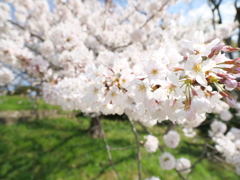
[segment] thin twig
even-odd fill
[[[181,179],[186,180],[188,179],[186,178],[185,178],[176,168],[175,170]]]
[[[119,26],[120,25],[127,20],[130,16],[134,14],[134,11],[133,11],[130,13],[124,18],[119,22]]]
[[[132,146],[128,147],[116,148],[112,148],[110,147],[111,152],[112,151],[119,151],[131,149],[136,148],[136,146]]]
[[[138,120],[138,125],[139,123],[142,127],[148,134],[153,135],[153,133],[145,126],[139,121]],[[164,150],[162,146],[158,145],[159,150],[163,153],[164,153]]]
[[[120,46],[114,47],[113,46],[112,51],[116,51],[118,49],[125,48],[131,45],[132,43],[133,42],[128,42],[130,43]]]
[[[139,29],[141,29],[147,25],[149,21],[150,21],[155,17],[157,13],[154,14],[147,19],[142,26],[139,27]],[[160,7],[162,8],[158,9],[158,11],[156,12],[158,12],[162,11],[164,7],[168,4],[168,1],[167,1]]]
[[[109,162],[110,162],[112,167],[115,172],[115,173],[117,176],[119,180],[123,180],[122,179],[119,174],[117,170],[113,161],[109,145],[108,144],[107,139],[106,137],[100,121],[99,116],[96,118],[99,124],[101,131],[101,132],[104,142],[108,156]]]
[[[195,167],[205,156],[207,152],[207,147],[210,146],[212,146],[207,143],[203,143],[205,144],[202,144],[204,146],[202,154],[201,154],[197,160],[197,161],[194,162],[191,166],[191,167],[184,169],[180,171],[179,172],[176,168],[175,170],[180,178],[183,180],[187,180],[188,179],[190,175],[193,171]],[[140,122],[138,122],[142,127],[148,134],[153,135],[153,133],[145,126]],[[184,177],[181,173],[182,171],[189,170],[187,169],[192,169],[190,173],[186,176],[188,177]],[[159,148],[162,153],[164,153],[165,152],[163,147],[159,145]],[[196,144],[199,145],[200,145],[200,144]]]
[[[195,163],[191,165],[190,170],[191,168],[191,173],[190,171],[188,175],[187,176],[187,180],[195,168],[198,163],[204,158],[207,152],[207,144],[209,143],[206,143],[202,146],[204,146],[203,149],[202,153],[197,160],[196,162],[195,160]]]
[[[215,150],[217,149],[213,146],[207,143],[206,146],[214,150]]]
[[[129,121],[131,125],[132,130],[134,134],[137,147],[137,152],[138,168],[138,175],[139,179],[137,180],[142,180],[142,169],[141,160],[140,145],[137,131],[135,127],[133,122],[129,119]]]
[[[17,23],[11,20],[9,20],[7,21],[14,25],[23,30],[25,30],[25,27],[24,27]],[[42,41],[44,41],[44,39],[38,35],[35,34],[30,32],[30,35],[37,38]]]
[[[153,135],[153,133],[145,126],[139,121],[138,122],[138,123],[148,134]]]

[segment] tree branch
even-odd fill
[[[120,151],[130,149],[136,148],[136,146],[131,146],[129,147],[114,148],[110,148],[111,152],[112,151],[116,150],[114,151]]]
[[[129,121],[131,125],[132,130],[134,134],[137,147],[137,152],[138,168],[138,175],[139,179],[137,180],[142,180],[142,169],[141,160],[140,145],[137,131],[135,127],[133,122],[129,119]]]
[[[24,27],[17,23],[12,21],[13,20],[9,20],[7,21],[14,25],[23,30],[25,30],[25,27]],[[45,41],[43,38],[38,35],[35,34],[30,32],[30,35],[37,38],[41,41],[43,41],[41,42]]]
[[[123,180],[122,179],[119,174],[117,170],[113,161],[109,145],[108,144],[107,139],[105,135],[104,131],[102,127],[102,125],[100,121],[99,116],[97,116],[97,120],[101,129],[102,136],[104,141],[105,146],[108,156],[109,162],[110,162],[112,167],[115,172],[115,173],[117,176],[119,180]]]
[[[150,21],[155,17],[157,13],[156,13],[152,15],[145,21],[145,23],[141,26],[138,28],[141,29],[147,25],[149,21]],[[157,12],[158,12],[162,11],[165,6],[167,5],[168,1],[167,1],[160,7],[162,8],[159,8]]]
[[[194,161],[196,162],[192,164],[190,168],[191,169],[191,173],[190,171],[188,175],[187,176],[187,180],[195,168],[198,163],[204,158],[207,152],[207,144],[209,143],[205,143],[203,146],[203,150],[202,153],[197,160],[198,161]]]

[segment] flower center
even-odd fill
[[[151,72],[151,74],[156,75],[158,74],[158,70],[157,69],[153,69]]]
[[[138,85],[140,86],[138,87],[140,92],[142,92],[146,91],[146,86],[142,85]]]
[[[165,162],[169,160],[169,159],[170,158],[166,157],[162,160]]]
[[[174,92],[175,88],[175,86],[174,85],[170,85],[167,90],[167,93],[170,94]]]
[[[94,89],[93,91],[96,95],[98,93],[99,89],[95,88]]]
[[[193,69],[195,72],[200,72],[201,70],[201,63],[197,64],[193,67]]]
[[[117,93],[113,92],[111,94],[112,97],[116,96],[116,94]]]
[[[122,83],[126,83],[126,79],[122,79],[122,81],[121,79]]]

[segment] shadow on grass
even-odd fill
[[[102,169],[95,177],[90,180],[97,180],[105,173],[107,169],[112,168],[111,164],[107,165],[104,167]],[[114,162],[115,165],[119,164],[123,162],[127,159],[132,159],[136,156],[135,153],[133,153],[129,155],[118,160]]]
[[[67,126],[55,121],[56,124],[53,122],[43,120],[39,121],[19,123],[12,126],[8,126],[0,125],[0,180],[11,179],[28,180],[32,179],[36,180],[37,179],[46,180],[52,174],[63,171],[70,171],[76,166],[71,164],[77,163],[79,152],[82,152],[83,147],[79,146],[79,147],[75,144],[84,144],[84,150],[89,148],[87,146],[91,147],[93,143],[81,142],[82,138],[86,138],[91,142],[91,138],[87,135],[86,131],[79,128],[77,124],[67,125]],[[91,159],[85,162],[81,167],[86,164],[93,163]]]
[[[0,180],[8,180],[12,179],[23,180],[45,180],[62,178],[67,179],[69,173],[75,174],[74,179],[82,179],[81,172],[85,171],[87,166],[89,167],[88,171],[93,171],[94,173],[90,172],[91,176],[96,175],[93,179],[97,180],[108,168],[111,168],[107,159],[107,155],[104,144],[102,139],[93,139],[88,135],[86,130],[80,128],[79,122],[69,121],[71,122],[65,122],[68,120],[40,120],[32,122],[23,122],[10,126],[0,125]],[[116,164],[121,163],[128,158],[134,157],[134,152],[130,152],[121,157],[116,157]],[[118,139],[120,141],[110,140],[111,145],[127,144],[124,139]],[[94,170],[95,167],[98,170]]]
[[[27,127],[28,128],[37,130],[40,129],[48,129],[60,131],[64,131],[64,132],[68,131],[73,132],[80,131],[81,134],[81,131],[84,135],[87,130],[84,130],[80,128],[80,126],[67,125],[67,122],[63,122],[63,124],[59,123],[56,124],[52,122],[52,119],[48,119],[50,120],[36,120],[32,122],[25,122],[23,121],[19,123]],[[67,121],[66,119],[65,121]]]
[[[181,141],[183,142],[177,149],[178,153],[181,154],[187,154],[192,156],[193,157],[199,157],[201,154],[203,150],[203,145],[197,145],[191,144],[185,141]]]

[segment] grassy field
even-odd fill
[[[3,180],[113,180],[117,179],[107,157],[104,143],[102,139],[92,139],[86,131],[90,122],[88,118],[81,117],[74,119],[67,119],[63,118],[53,119],[43,119],[32,122],[26,122],[13,124],[8,126],[0,124],[0,179]],[[111,120],[103,119],[103,127],[106,133],[110,146],[114,148],[135,146],[134,137],[128,121]],[[196,167],[190,177],[190,180],[238,180],[239,178],[232,169],[228,170],[224,169],[219,163],[212,163],[207,159],[203,159]],[[113,159],[119,172],[121,177],[125,180],[137,180],[137,172],[136,149],[128,149],[123,151],[112,151]],[[161,154],[160,150],[154,153],[147,153],[143,147],[141,147],[142,162],[143,168],[143,177],[157,176],[164,180],[178,180],[179,178],[175,171],[165,171],[161,170],[158,159]],[[200,155],[202,151],[202,146],[189,145],[189,143],[195,143],[202,142],[202,140],[184,138],[178,148],[174,150],[165,149],[174,154],[177,158],[184,157],[189,158],[193,164]],[[162,146],[162,135],[165,131],[166,127],[156,126],[151,129],[161,142]],[[136,124],[141,140],[144,140],[145,132],[141,127]]]
[[[63,111],[62,110],[60,107],[47,104],[41,99],[40,99],[35,102],[33,98],[28,98],[21,96],[0,96],[0,111],[4,111],[9,110],[9,111],[16,110],[32,110],[35,108],[37,108],[39,110],[48,110],[55,109],[59,111]]]

